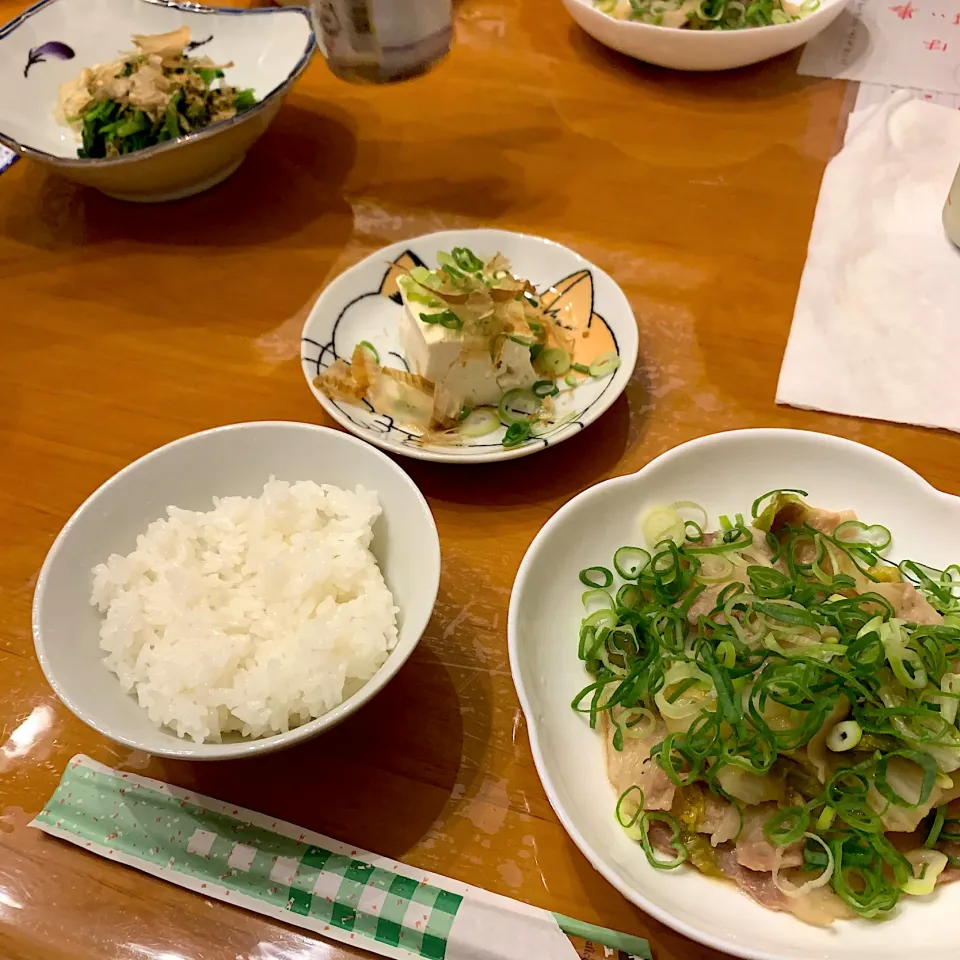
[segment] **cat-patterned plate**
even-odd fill
[[[608,409],[627,384],[637,359],[638,337],[635,318],[623,292],[608,275],[570,249],[544,239],[497,230],[481,229],[434,233],[388,246],[341,274],[322,292],[305,323],[300,354],[303,372],[317,400],[336,421],[356,435],[388,451],[425,460],[464,463],[505,460],[533,453],[575,435]],[[574,345],[573,362],[587,366],[606,354],[615,353],[621,362],[611,375],[585,379],[573,389],[565,389],[555,398],[556,413],[551,422],[517,445],[504,448],[505,426],[482,437],[454,436],[440,440],[424,439],[418,430],[377,412],[366,402],[356,405],[332,399],[315,387],[313,380],[337,359],[349,361],[357,344],[365,341],[375,347],[384,366],[410,369],[399,344],[398,325],[403,310],[396,280],[404,270],[421,264],[436,270],[438,252],[466,246],[485,262],[500,252],[511,262],[514,274],[535,284],[544,307],[572,334]]]

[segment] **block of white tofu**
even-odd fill
[[[502,393],[514,388],[524,388],[532,386],[539,378],[532,365],[529,346],[507,339],[503,346],[497,376],[498,385]]]
[[[537,378],[530,361],[529,347],[507,340],[499,364],[495,366],[489,354],[461,356],[464,344],[463,331],[447,328],[438,323],[427,323],[420,319],[420,314],[441,313],[445,309],[409,302],[401,283],[404,311],[399,323],[399,338],[402,351],[412,371],[438,385],[442,385],[465,405],[473,407],[498,404],[504,391],[517,387],[530,386]]]

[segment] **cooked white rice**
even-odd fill
[[[153,722],[171,727],[181,737],[217,742],[230,730],[253,738],[284,731],[331,710],[379,669],[397,642],[396,607],[371,551],[372,527],[381,511],[377,494],[359,487],[353,492],[308,481],[292,483],[270,479],[259,498],[214,497],[214,509],[203,513],[168,507],[168,518],[155,520],[137,540],[137,548],[125,557],[116,555],[94,568],[92,602],[105,616],[99,633],[107,667],[117,675],[125,692],[134,691]]]

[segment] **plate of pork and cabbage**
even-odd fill
[[[633,476],[608,481],[582,494],[555,515],[534,542],[518,574],[510,616],[511,659],[541,775],[562,821],[589,858],[621,891],[666,922],[712,946],[748,957],[893,957],[907,940],[925,956],[948,956],[942,925],[960,904],[960,866],[960,500],[941,493],[894,459],[850,441],[800,431],[737,431],[693,441],[661,456]]]

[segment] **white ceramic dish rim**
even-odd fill
[[[735,943],[679,920],[666,909],[653,902],[619,877],[594,850],[564,809],[553,784],[540,742],[534,707],[521,676],[517,646],[520,589],[543,543],[574,509],[608,489],[633,483],[644,473],[686,453],[692,448],[747,435],[761,439],[800,434],[818,438],[826,444],[860,448],[873,458],[885,460],[890,468],[909,478],[928,494],[960,506],[960,498],[940,491],[907,465],[880,450],[850,439],[813,431],[779,428],[749,428],[720,432],[689,440],[662,453],[633,473],[601,481],[569,500],[545,523],[527,549],[517,573],[512,590],[508,614],[508,652],[512,677],[526,722],[534,764],[552,808],[568,834],[593,867],[626,898],[659,921],[690,939],[722,952],[750,960],[783,960],[780,954]]]
[[[803,28],[803,24],[811,22],[836,6],[845,6],[850,0],[821,0],[818,8],[797,21],[761,27],[749,28],[742,30],[686,30],[682,28],[668,27],[617,18],[611,16],[598,9],[592,0],[568,0],[602,15],[612,21],[622,25],[622,29],[631,30],[638,34],[645,32],[650,36],[668,29],[674,35],[680,34],[690,37],[698,37],[697,41],[692,39],[688,43],[712,44],[739,42],[732,38],[752,34],[756,30],[777,30],[785,36],[787,31],[797,31]]]
[[[429,462],[456,464],[471,464],[501,462],[531,455],[563,442],[581,431],[560,436],[545,445],[521,445],[515,448],[503,448],[490,453],[451,455],[438,448],[424,447],[406,449],[380,441],[371,431],[358,434],[356,425],[344,415],[337,405],[313,386],[312,379],[303,368],[303,358],[301,353],[301,368],[309,388],[324,410],[346,430],[374,445],[398,455]],[[317,306],[333,285],[362,273],[371,261],[382,256],[385,250],[403,245],[412,246],[421,241],[447,236],[451,239],[467,237],[476,233],[501,233],[533,243],[549,245],[569,254],[582,263],[584,267],[609,280],[622,297],[635,326],[636,319],[633,309],[623,290],[612,276],[572,248],[552,239],[522,232],[505,230],[496,226],[435,231],[391,243],[373,252],[337,275],[323,289],[312,305],[301,332],[301,345],[305,339]],[[620,388],[608,396],[604,393],[595,399],[581,419],[584,430],[607,412],[626,388],[628,380]],[[639,353],[639,333],[636,327],[631,341],[632,349],[621,351],[619,345],[621,341],[617,338],[621,367],[633,372]]]
[[[23,144],[0,130],[0,142],[22,156],[41,158],[61,166],[80,167],[95,165],[102,167],[114,167],[138,161],[214,135],[232,126],[238,125],[260,112],[274,100],[284,95],[308,66],[317,47],[310,14],[304,7],[226,8],[205,6],[174,0],[140,0],[140,2],[196,14],[233,16],[282,15],[299,15],[304,17],[310,30],[307,45],[296,65],[285,81],[260,99],[256,105],[243,113],[172,140],[156,144],[133,153],[113,158],[73,158],[63,157]],[[41,0],[0,28],[0,42],[11,34],[28,19],[41,10],[60,1],[58,0]]]
[[[439,535],[433,513],[419,488],[404,470],[383,452],[353,436],[327,427],[295,421],[274,421],[245,422],[215,427],[179,438],[151,451],[124,467],[101,485],[75,510],[50,547],[37,579],[32,606],[32,632],[37,657],[45,677],[59,699],[79,719],[110,739],[135,749],[141,749],[140,743],[115,732],[107,733],[79,709],[51,671],[38,625],[46,587],[47,574],[76,520],[110,489],[122,483],[126,476],[174,446],[200,442],[205,436],[252,427],[297,427],[323,434],[333,434],[348,442],[362,447],[371,455],[387,463],[416,497],[429,521],[431,551],[434,555],[438,574],[426,615],[418,623],[405,619],[403,624],[419,638],[404,654],[395,648],[382,666],[361,688],[330,711],[287,732],[225,744],[183,742],[184,746],[152,751],[154,755],[197,761],[240,758],[291,746],[309,739],[326,729],[334,726],[367,703],[396,675],[412,654],[428,624],[438,597],[441,554]]]

